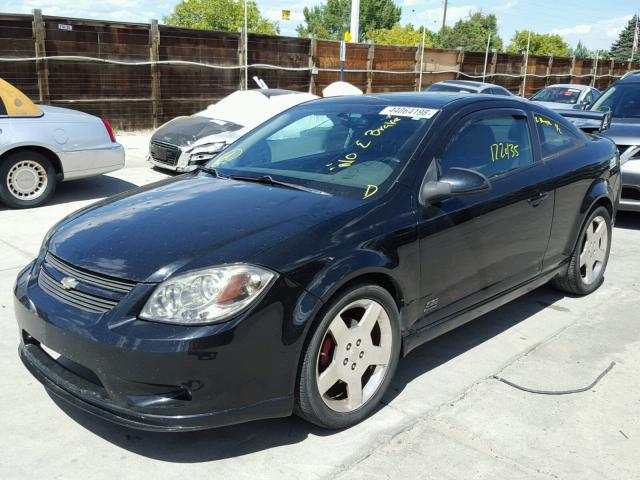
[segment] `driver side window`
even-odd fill
[[[533,164],[533,155],[528,122],[526,117],[511,115],[495,115],[477,119],[465,124],[449,143],[440,162],[442,174],[453,167],[465,168],[477,171],[491,178]]]

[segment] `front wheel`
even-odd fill
[[[602,284],[610,252],[612,231],[610,214],[605,207],[597,207],[589,216],[580,234],[578,242],[570,260],[569,266],[566,274],[555,278],[552,283],[556,288],[569,293],[579,295],[586,295],[597,289]]]
[[[329,303],[302,355],[296,394],[296,413],[310,422],[326,428],[342,428],[354,425],[372,413],[390,384],[399,360],[400,351],[399,314],[393,298],[384,288],[374,285],[359,285],[349,289]]]
[[[38,206],[49,200],[55,191],[56,181],[55,169],[47,157],[39,152],[31,150],[23,150],[10,154],[0,162],[0,199],[11,208],[29,208]]]

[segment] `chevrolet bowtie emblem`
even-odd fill
[[[71,277],[64,277],[60,282],[65,290],[68,290],[76,288],[78,286],[79,282],[75,279]]]

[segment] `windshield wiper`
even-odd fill
[[[221,174],[218,170],[214,168],[202,165],[197,167],[197,170],[200,171],[207,173],[217,178],[227,179],[231,177]]]
[[[325,195],[329,195],[327,192],[295,184],[282,181],[275,179],[269,175],[263,175],[258,177],[230,175],[228,178],[241,181],[253,182],[260,183],[268,185],[279,186],[287,188],[292,189],[318,194]]]

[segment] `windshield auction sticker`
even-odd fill
[[[440,110],[434,109],[415,107],[405,106],[388,106],[382,110],[379,114],[382,115],[389,115],[406,117],[428,119],[432,118]]]

